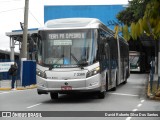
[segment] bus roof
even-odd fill
[[[129,51],[129,55],[140,55],[140,52],[136,51]]]
[[[57,30],[72,29],[85,29],[96,28],[100,28],[100,27],[106,30],[111,34],[113,35],[111,36],[114,36],[114,32],[111,30],[98,19],[96,18],[62,18],[60,19],[56,19],[50,20],[46,22],[44,27],[43,28],[39,28],[39,30]],[[122,41],[126,43],[127,43],[124,39],[123,37],[119,37],[123,39]]]
[[[0,49],[0,54],[6,54],[10,55],[11,51],[3,50]],[[15,55],[19,55],[21,53],[15,52],[14,53]]]
[[[101,21],[95,18],[61,18],[63,19],[58,19],[50,20],[46,22],[44,28],[40,28],[39,30],[48,29],[76,29],[80,28],[78,29],[87,28],[98,28],[100,24],[103,24]]]

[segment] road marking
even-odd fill
[[[131,120],[132,117],[127,117],[126,120]],[[143,104],[138,104],[137,107],[141,107],[142,105]],[[131,111],[135,112],[133,111],[138,111],[138,109],[134,109]],[[140,102],[143,103],[145,100],[142,99]]]
[[[143,106],[142,105],[142,104],[138,104],[137,107]]]
[[[9,92],[4,92],[0,93],[1,94],[11,93]]]
[[[139,109],[134,109],[131,111],[137,111]]]
[[[127,117],[126,120],[129,120],[133,117]]]
[[[130,94],[118,93],[107,93],[110,94],[120,95],[127,96],[131,96],[136,97],[134,96],[138,96],[140,95]]]
[[[38,103],[40,104],[36,104],[28,107],[26,108],[31,108],[39,105],[43,103]]]
[[[1,94],[5,94],[17,92],[21,92],[23,90],[14,90],[14,91],[2,92],[1,91],[0,96]]]
[[[33,89],[28,89],[26,90],[12,90],[5,92],[1,92],[0,90],[0,95],[3,94],[11,93],[18,92],[23,92],[28,91]]]

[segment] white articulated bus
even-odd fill
[[[38,44],[37,71],[37,76],[36,74],[37,82],[37,90],[38,94],[45,94],[50,93],[51,99],[57,99],[59,94],[65,94],[75,92],[96,92],[99,98],[105,98],[105,92],[110,89],[115,90],[117,85],[122,83],[126,83],[130,73],[129,70],[129,48],[127,43],[120,35],[116,40],[114,37],[114,32],[107,28],[102,22],[97,19],[93,18],[66,18],[62,19],[49,20],[47,23],[46,21],[44,28],[39,29],[38,36]],[[118,49],[120,54],[118,56]]]
[[[129,51],[129,55],[130,67],[130,71],[133,72],[145,72],[147,69],[146,65],[147,66],[146,64],[145,53],[136,51]]]

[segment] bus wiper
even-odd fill
[[[87,66],[88,64],[89,63],[85,60],[87,59],[83,59],[79,61],[79,64],[83,66]]]
[[[82,64],[79,64],[79,62],[75,56],[73,56],[75,55],[71,53],[71,55],[72,57],[81,68],[82,69],[84,69]]]
[[[136,57],[132,57],[130,60],[131,63],[135,58]]]
[[[49,70],[52,70],[53,69],[55,64],[57,64],[63,57],[64,59],[64,55],[62,55],[55,63],[52,63],[54,64],[49,67]]]

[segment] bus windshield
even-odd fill
[[[38,63],[43,65],[46,66],[52,66],[57,68],[57,67],[61,68],[66,67],[77,67],[81,65],[88,65],[92,64],[96,61],[97,43],[95,35],[96,30],[46,30],[44,31],[39,31],[39,36],[40,36],[38,44],[40,50],[37,51],[39,51],[38,56]]]
[[[133,56],[128,56],[130,57],[130,61],[131,65],[137,65],[139,61],[139,56],[135,56],[131,55]]]

